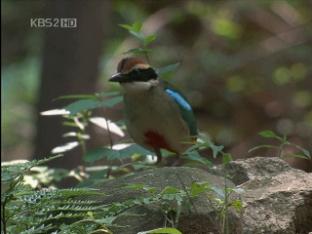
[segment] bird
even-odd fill
[[[122,88],[125,116],[125,122],[128,133],[134,142],[155,153],[157,157],[156,163],[160,163],[162,159],[161,148],[174,153],[178,156],[182,155],[191,145],[195,144],[198,134],[197,125],[194,113],[189,101],[178,89],[168,82],[159,78],[155,69],[142,58],[136,57],[125,57],[117,64],[117,73],[112,76],[109,80],[111,82],[118,82]]]

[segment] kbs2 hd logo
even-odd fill
[[[30,21],[30,27],[35,28],[76,28],[77,26],[77,19],[75,18],[31,18]]]

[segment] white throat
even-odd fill
[[[159,81],[157,80],[151,80],[149,81],[137,81],[131,82],[121,83],[121,85],[123,88],[125,93],[138,93],[142,92],[147,91],[153,87],[157,86],[159,83]]]

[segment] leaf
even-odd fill
[[[75,141],[73,142],[69,142],[63,145],[59,146],[56,147],[52,149],[51,153],[56,154],[66,152],[71,150],[75,148],[79,145],[79,142]]]
[[[123,98],[120,96],[116,96],[118,97],[113,97],[109,99],[103,100],[102,101],[93,99],[84,99],[76,101],[72,103],[65,107],[66,110],[68,111],[73,115],[78,113],[82,111],[89,110],[102,107],[112,107],[121,102]]]
[[[65,109],[54,109],[52,110],[44,111],[40,113],[41,115],[46,116],[61,115],[69,115],[70,113],[71,112]]]
[[[156,40],[156,35],[152,34],[150,35],[149,35],[144,38],[144,47],[148,46],[149,44]]]
[[[223,165],[227,165],[228,164],[233,160],[231,154],[227,153],[225,153],[222,155],[222,159]]]
[[[193,182],[191,186],[191,191],[190,189],[191,196],[196,196],[208,190],[209,188],[209,184],[207,182],[203,183]]]
[[[311,159],[311,155],[309,151],[306,149],[296,144],[292,143],[289,144],[295,147],[301,151],[307,158]]]
[[[101,107],[106,107],[110,108],[113,107],[123,101],[123,97],[121,96],[115,96],[117,97],[112,97],[112,98],[101,101]]]
[[[123,146],[122,148],[116,149],[116,147],[112,147],[114,148],[112,149],[105,147],[98,148],[89,152],[84,156],[84,160],[87,162],[94,162],[102,159],[113,160],[119,159],[130,158],[135,154],[143,154],[141,155],[150,154],[152,153],[136,144],[130,144],[132,145],[124,144],[118,144]]]
[[[75,94],[71,95],[67,95],[61,96],[53,100],[59,100],[74,99],[93,99],[97,98],[96,95],[90,94]]]
[[[127,154],[131,155],[135,154],[146,155],[153,154],[152,152],[144,148],[137,144],[131,144],[131,145],[121,150],[121,154],[124,155],[122,154]]]
[[[131,31],[136,32],[140,32],[142,27],[142,23],[138,22],[133,23],[132,25],[126,24],[120,24],[119,26],[129,31],[129,32]]]
[[[224,147],[225,146],[219,145],[221,146],[218,146],[212,143],[211,145],[210,143],[210,147],[213,153],[213,158],[216,158],[219,153],[221,153]]]
[[[109,128],[109,131],[119,136],[124,137],[125,135],[125,134],[121,128],[118,125],[111,121],[102,117],[93,117],[89,119],[90,122],[106,130]]]
[[[177,69],[180,65],[180,63],[174,63],[176,64],[171,64],[167,66],[166,66],[156,69],[157,73],[159,76],[163,76],[176,70],[177,70]]]
[[[291,157],[300,158],[304,159],[309,160],[312,158],[310,157],[305,155],[292,153],[293,154],[287,154],[282,157],[288,157],[286,156]]]
[[[180,190],[174,187],[170,186],[166,186],[161,192],[162,195],[169,194],[175,194],[179,192]]]
[[[179,229],[172,228],[157,228],[159,229],[148,230],[150,231],[145,231],[137,233],[138,234],[148,234],[152,233],[161,234],[181,234],[183,233],[178,230]]]
[[[111,92],[106,91],[105,92],[95,93],[95,96],[98,97],[107,97],[120,95],[120,92],[114,91],[109,91]]]
[[[260,136],[261,136],[265,138],[269,138],[278,139],[280,141],[284,141],[282,140],[284,139],[279,136],[274,132],[270,130],[265,130],[258,133]]]
[[[233,201],[230,203],[230,206],[234,208],[237,212],[240,212],[242,210],[243,206],[243,204],[241,200],[237,199]]]
[[[258,145],[260,146],[256,146],[252,148],[249,150],[248,149],[248,153],[249,153],[256,150],[263,148],[271,148],[278,149],[279,147],[278,146],[270,145]]]
[[[129,50],[123,53],[126,54],[140,55],[148,53],[152,50],[144,48],[143,48],[134,48]]]
[[[224,190],[214,186],[213,187],[212,185],[211,190],[215,192],[218,196],[219,197],[223,200],[224,200],[225,196]]]
[[[202,157],[197,151],[194,150],[186,153],[186,158],[190,160],[196,161],[203,164],[208,166],[210,167],[214,166],[213,165],[211,161],[207,159]]]
[[[119,153],[118,151],[107,148],[102,147],[90,151],[85,154],[83,159],[84,159],[85,162],[93,163],[94,162],[102,159],[117,158],[119,157]]]

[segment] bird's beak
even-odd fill
[[[111,82],[122,82],[124,80],[125,76],[125,75],[121,73],[117,73],[113,75],[109,80]]]

